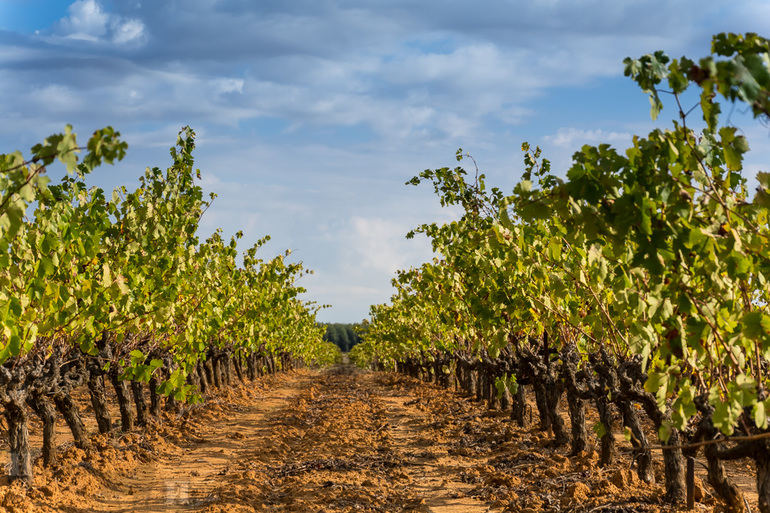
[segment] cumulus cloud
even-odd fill
[[[220,78],[213,81],[214,86],[217,92],[223,94],[236,92],[240,94],[243,94],[244,81],[243,79],[225,78]]]
[[[576,149],[585,144],[589,144],[596,145],[605,143],[617,146],[621,144],[626,144],[631,142],[633,134],[622,132],[608,131],[600,129],[583,129],[572,127],[563,127],[558,130],[556,134],[545,136],[544,140],[560,148]]]
[[[141,21],[133,19],[129,19],[127,20],[118,21],[113,24],[113,32],[112,41],[119,45],[141,40],[144,36],[145,27]]]
[[[117,2],[108,10],[97,0],[77,0],[70,5],[68,14],[52,30],[67,40],[108,43],[116,47],[144,48],[120,69],[106,69],[106,60],[80,59],[79,67],[94,67],[95,84],[76,84],[93,101],[92,89],[109,76],[111,95],[126,99],[136,116],[166,116],[186,112],[191,121],[212,119],[229,126],[260,117],[281,118],[291,127],[365,126],[385,144],[419,144],[430,147],[455,140],[482,145],[493,135],[483,127],[488,119],[513,129],[538,114],[528,104],[552,88],[583,84],[602,76],[621,74],[621,58],[693,38],[679,29],[675,40],[667,29],[678,10],[683,10],[695,0],[683,0],[674,3],[655,0],[660,9],[644,9],[607,0],[591,0],[577,7],[571,1],[557,0],[517,6],[485,0],[471,10],[461,5],[429,0],[417,6],[404,1],[374,2],[365,6],[345,0],[322,4],[306,1],[297,4],[195,1],[183,8],[162,2]],[[84,57],[108,53],[101,44],[78,48]],[[101,102],[108,109],[119,109],[106,94]],[[620,32],[618,27],[637,27]],[[638,30],[640,23],[650,30]]]
[[[119,45],[140,42],[146,37],[144,24],[139,19],[131,19],[105,12],[101,4],[96,0],[77,0],[69,6],[68,11],[69,15],[58,22],[57,34],[68,39],[92,42],[109,42]]]
[[[354,250],[362,265],[367,268],[389,275],[393,275],[395,271],[404,267],[409,260],[410,253],[408,241],[404,241],[404,236],[412,227],[391,219],[355,217],[351,220],[354,236]]]
[[[95,0],[79,0],[71,4],[68,10],[71,15],[61,20],[60,27],[63,33],[68,37],[74,39],[80,39],[90,41],[97,41],[106,34],[109,17]]]

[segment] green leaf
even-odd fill
[[[658,434],[659,438],[663,444],[667,444],[673,432],[674,427],[671,421],[664,420],[658,430]]]
[[[101,286],[105,288],[109,288],[112,283],[111,273],[110,272],[110,267],[108,263],[104,262],[102,266],[102,273]]]
[[[25,202],[30,203],[35,200],[35,190],[31,184],[27,183],[20,188],[18,192],[19,195]]]
[[[41,278],[47,276],[54,274],[55,270],[55,266],[51,258],[47,257],[43,257],[40,262],[40,268],[42,272]]]
[[[759,428],[764,430],[768,428],[767,412],[770,405],[770,399],[766,400],[757,402],[753,409],[752,414],[756,424]]]
[[[655,93],[650,93],[649,97],[649,101],[651,106],[650,112],[651,120],[656,121],[660,113],[663,108],[663,105],[656,91]]]
[[[770,341],[770,317],[762,312],[758,311],[753,311],[745,314],[741,319],[741,330],[744,336],[750,339],[755,340]]]
[[[146,356],[144,354],[141,350],[135,349],[130,352],[130,357],[131,367],[135,367],[141,364],[146,360]]]
[[[715,409],[712,417],[712,421],[715,427],[721,431],[724,434],[728,436],[732,435],[734,431],[735,418],[731,414],[731,410],[727,404],[723,402],[719,402],[714,405]]]
[[[757,181],[759,185],[752,203],[766,209],[770,209],[770,173],[766,172],[757,172]]]
[[[742,167],[743,154],[748,148],[744,138],[735,136],[735,128],[731,127],[724,127],[720,129],[721,141],[725,159],[725,163],[729,170],[734,171],[740,171]]]
[[[18,356],[21,354],[22,344],[22,339],[15,333],[11,335],[7,345],[7,348],[10,356]]]
[[[710,88],[704,88],[700,97],[701,98],[700,103],[703,114],[703,117],[710,131],[715,133],[719,115],[721,112],[721,108],[719,103],[713,101],[713,83]]]

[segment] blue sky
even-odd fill
[[[646,134],[652,127],[647,98],[623,74],[622,59],[663,49],[673,56],[705,57],[713,34],[721,31],[770,33],[770,4],[765,0],[735,2],[700,0],[473,0],[327,0],[266,1],[228,0],[146,1],[135,0],[0,0],[0,152],[23,151],[69,122],[82,137],[107,124],[119,129],[130,146],[126,161],[91,174],[92,184],[110,189],[120,184],[133,185],[146,166],[166,167],[178,129],[189,124],[198,132],[197,163],[203,174],[203,187],[219,195],[201,222],[202,237],[220,227],[228,235],[244,230],[244,249],[268,233],[273,241],[262,250],[267,258],[288,248],[316,274],[302,279],[309,300],[334,306],[319,313],[320,321],[356,322],[367,316],[369,305],[388,301],[394,270],[420,264],[432,257],[427,240],[405,240],[404,235],[420,223],[453,219],[453,212],[440,209],[429,188],[406,187],[403,183],[426,168],[454,167],[457,147],[472,153],[491,185],[510,191],[522,171],[521,142],[540,145],[558,173],[568,169],[571,154],[586,143],[626,146],[632,134]],[[770,130],[737,112],[732,121],[745,132],[753,148],[747,175],[768,167]],[[677,113],[669,107],[658,121],[665,126]],[[56,181],[62,169],[50,171]]]

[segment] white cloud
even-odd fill
[[[530,108],[518,105],[503,106],[498,113],[499,118],[504,122],[510,125],[520,125],[533,116],[537,112]]]
[[[106,34],[109,21],[109,15],[104,13],[100,5],[94,0],[76,0],[68,9],[70,15],[60,21],[61,30],[66,33],[66,37],[73,39],[80,39],[90,41],[96,41]]]
[[[354,238],[350,241],[353,245],[354,250],[363,267],[392,276],[395,274],[396,270],[407,267],[412,258],[413,252],[426,249],[418,242],[405,240],[405,234],[414,227],[407,222],[381,218],[374,218],[354,217],[351,221],[353,228]]]
[[[34,104],[43,109],[50,114],[54,115],[69,112],[73,109],[82,109],[86,108],[88,104],[79,92],[73,88],[60,84],[52,84],[41,87],[37,87],[33,88],[27,92],[24,99],[31,104]]]
[[[140,41],[145,35],[145,26],[141,21],[134,19],[129,19],[127,20],[114,20],[112,24],[113,31],[112,40],[115,44],[121,45],[135,41]]]
[[[213,80],[213,85],[218,93],[223,94],[236,92],[243,95],[244,79],[222,78]]]
[[[68,39],[92,42],[111,42],[117,45],[124,45],[129,43],[142,41],[145,37],[145,26],[139,19],[129,19],[114,15],[104,11],[102,5],[96,0],[77,0],[68,7],[69,15],[59,21],[57,29],[58,34]]]
[[[571,127],[563,127],[558,130],[556,134],[545,136],[543,139],[557,147],[576,150],[585,144],[591,144],[595,145],[603,143],[608,143],[616,147],[620,143],[625,144],[631,142],[633,135],[625,132],[606,131],[601,129],[582,129]]]

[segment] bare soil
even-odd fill
[[[565,511],[584,512],[678,511],[663,503],[662,465],[658,465],[659,484],[650,485],[640,482],[624,457],[609,467],[599,468],[596,450],[568,458],[566,447],[554,448],[549,437],[535,428],[519,429],[502,412],[492,412],[449,391],[399,375],[364,372],[347,365],[319,371],[303,370],[272,376],[215,394],[203,405],[185,409],[135,433],[93,437],[93,449],[82,452],[61,436],[60,463],[49,470],[37,464],[35,482],[30,488],[0,480],[0,512],[246,512],[423,512],[446,513]],[[696,511],[723,511],[706,486],[696,478]],[[734,476],[751,485],[753,470],[743,465],[730,469]]]

